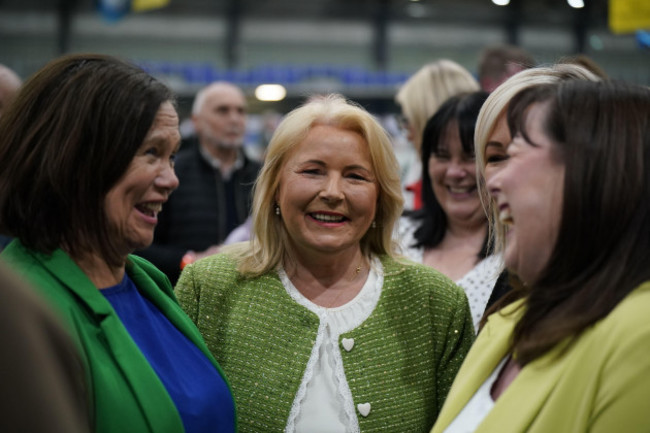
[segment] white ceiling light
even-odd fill
[[[501,6],[505,6],[509,4],[510,2],[510,0],[492,0],[492,2],[496,5]]]
[[[277,84],[263,84],[258,86],[255,90],[255,95],[258,100],[263,101],[279,101],[284,99],[286,95],[286,90],[283,85]]]
[[[567,0],[567,3],[573,8],[579,9],[584,7],[584,1],[582,0]]]

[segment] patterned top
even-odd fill
[[[467,300],[462,290],[437,271],[425,266],[399,262],[387,257],[380,257],[384,272],[384,283],[378,303],[371,315],[360,326],[339,336],[339,344],[343,347],[343,340],[355,340],[351,351],[342,351],[344,372],[356,407],[363,416],[358,417],[360,432],[390,432],[395,431],[428,432],[441,408],[451,384],[473,340],[473,330]],[[238,410],[240,432],[281,431],[285,429],[294,399],[302,381],[319,329],[319,317],[293,300],[284,288],[277,271],[255,278],[245,279],[238,273],[234,260],[227,255],[219,254],[199,261],[185,268],[176,288],[179,302],[199,328],[208,346],[219,362],[230,381]]]
[[[468,298],[474,327],[478,332],[478,326],[483,316],[496,283],[502,268],[502,255],[491,255],[482,260],[478,263],[460,279],[455,281],[457,285],[463,288]],[[419,223],[408,217],[402,217],[399,221],[397,232],[398,241],[402,249],[404,255],[417,263],[423,263],[424,248],[412,246],[416,243],[414,235]]]

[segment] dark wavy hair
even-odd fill
[[[49,63],[27,81],[7,111],[0,119],[0,231],[18,238],[26,247],[47,254],[62,246],[73,258],[96,251],[110,264],[120,264],[124,260],[114,241],[114,230],[108,224],[104,202],[107,194],[125,172],[149,130],[162,103],[175,100],[167,87],[136,66],[110,56],[90,54],[82,54],[61,57]]]
[[[541,127],[554,144],[554,156],[565,164],[564,198],[557,240],[548,262],[537,280],[526,290],[523,316],[515,327],[512,345],[520,363],[524,365],[542,356],[561,343],[565,351],[589,327],[606,316],[638,285],[650,279],[650,149],[650,89],[635,85],[612,81],[594,82],[576,80],[554,85],[539,86],[522,91],[509,104],[508,121],[512,134],[519,133],[530,143],[526,128],[527,108],[536,103],[546,104],[546,117]]]
[[[414,247],[422,247],[431,248],[437,246],[443,240],[447,227],[447,217],[434,193],[428,168],[428,162],[432,154],[437,154],[448,126],[453,120],[457,122],[463,151],[469,155],[474,155],[474,134],[476,122],[480,109],[488,96],[488,92],[478,91],[476,92],[459,94],[445,101],[438,110],[427,122],[423,134],[421,153],[422,169],[422,195],[423,205],[422,209],[406,214],[417,222],[418,226],[414,234],[415,242]],[[490,254],[489,244],[487,235],[481,249],[478,253],[478,258],[482,259]]]

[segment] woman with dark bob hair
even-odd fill
[[[206,432],[235,430],[234,405],[227,381],[195,327],[178,305],[167,277],[146,261],[130,254],[137,248],[149,246],[161,207],[178,184],[172,165],[180,140],[173,95],[165,86],[140,69],[118,59],[100,55],[75,55],[55,59],[29,79],[0,121],[0,225],[2,232],[17,238],[2,252],[2,260],[32,283],[65,322],[81,353],[86,373],[93,432]]]
[[[505,236],[504,262],[527,285],[500,300],[505,307],[490,316],[460,370],[433,432],[614,432],[647,432],[650,425],[650,363],[648,359],[650,343],[650,180],[650,88],[616,82],[575,80],[526,88],[509,103],[507,120],[512,138],[498,166],[486,171],[486,188],[499,213],[497,222]]]
[[[422,136],[421,158],[424,163],[422,173],[422,209],[408,213],[400,219],[398,233],[404,254],[410,259],[434,268],[452,278],[465,292],[469,301],[473,322],[476,330],[485,310],[509,289],[506,275],[500,278],[501,256],[491,254],[491,245],[488,241],[488,229],[487,218],[478,193],[474,152],[474,137],[476,118],[489,93],[478,91],[471,93],[464,93],[449,98],[427,122]]]

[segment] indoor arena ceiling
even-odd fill
[[[286,0],[170,0],[166,7],[149,13],[159,15],[194,16],[228,16],[234,9],[243,17],[277,19],[316,19],[331,20],[372,18],[379,13],[384,13],[391,20],[430,20],[434,22],[461,23],[466,25],[477,24],[493,24],[515,16],[530,25],[536,22],[564,24],[577,20],[588,21],[583,23],[598,27],[605,26],[607,17],[607,0],[584,0],[585,7],[579,10],[573,9],[568,5],[566,0],[512,0],[507,7],[497,7],[489,0]],[[0,0],[0,11],[49,11],[64,7],[69,7],[78,12],[88,12],[94,8],[97,0]]]

